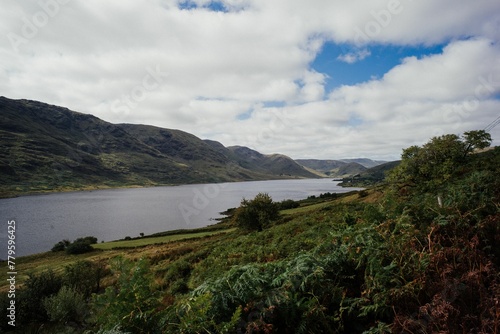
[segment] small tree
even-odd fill
[[[477,130],[465,132],[463,136],[466,146],[466,150],[465,154],[470,153],[468,152],[477,149],[483,149],[491,145],[492,139],[490,134],[483,130]]]
[[[240,206],[236,211],[233,220],[237,225],[243,229],[261,231],[275,221],[279,219],[280,216],[278,203],[273,202],[272,198],[266,193],[260,193],[252,200],[243,199]]]

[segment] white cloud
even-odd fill
[[[356,52],[353,52],[339,55],[336,59],[345,62],[349,64],[352,64],[362,60],[371,55],[370,51],[366,49],[363,49]]]
[[[361,156],[380,158],[397,157],[404,146],[423,142],[438,132],[458,132],[486,125],[497,116],[499,102],[493,98],[499,91],[500,72],[499,51],[500,12],[496,0],[473,2],[440,1],[382,0],[349,2],[326,0],[222,0],[227,12],[213,12],[205,8],[181,11],[176,0],[152,0],[139,2],[134,0],[86,1],[40,0],[20,1],[8,0],[2,3],[0,26],[3,37],[0,41],[0,94],[12,98],[28,98],[64,106],[77,111],[92,113],[108,121],[142,123],[181,129],[202,137],[220,140],[226,145],[247,145],[267,153],[278,152],[300,157],[335,158]],[[357,45],[359,52],[344,55],[340,60],[353,63],[369,56],[366,45],[378,43],[405,45],[448,43],[442,54],[421,59],[409,58],[380,78],[359,85],[342,87],[332,92],[325,92],[326,75],[311,70],[310,65],[326,40]],[[164,74],[155,86],[147,77],[150,69],[157,69]],[[207,1],[197,0],[199,6],[207,6]],[[265,107],[273,103],[283,107]]]

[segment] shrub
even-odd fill
[[[240,206],[237,210],[235,215],[233,218],[234,222],[240,227],[247,230],[251,230],[262,231],[264,228],[269,227],[271,223],[279,219],[279,207],[277,203],[273,202],[272,198],[266,193],[260,193],[252,200],[243,199]]]
[[[81,254],[89,252],[93,250],[93,249],[89,242],[87,241],[79,241],[77,242],[75,241],[66,248],[66,253],[69,254]]]
[[[293,200],[289,199],[285,200],[284,200],[280,202],[279,203],[279,209],[282,210],[291,209],[299,207],[300,204],[297,202]]]
[[[97,244],[98,240],[96,237],[92,236],[86,236],[88,237],[79,238],[74,241],[76,243],[82,242],[86,242],[90,244]]]
[[[85,302],[84,297],[82,294],[67,286],[63,286],[58,293],[43,300],[43,304],[48,315],[51,321],[63,322],[73,321],[79,323],[81,323],[87,313],[87,306]]]
[[[51,250],[55,252],[67,250],[65,251],[69,254],[79,254],[91,251],[92,249],[91,244],[96,244],[98,240],[96,237],[90,236],[81,238],[77,238],[73,243],[66,239],[59,242],[55,244]],[[83,245],[88,243],[89,247]]]
[[[64,285],[71,287],[77,292],[81,293],[85,297],[89,297],[91,293],[99,291],[101,278],[106,275],[106,270],[103,263],[98,263],[87,261],[79,261],[75,263],[67,266],[66,265],[63,280]]]
[[[24,286],[15,297],[18,298],[19,311],[18,313],[19,317],[18,322],[25,324],[37,321],[45,321],[48,317],[42,302],[46,298],[58,292],[62,285],[62,278],[58,276],[51,270],[42,272],[38,275],[31,273],[28,274],[28,278],[25,282]]]
[[[70,241],[65,239],[65,240],[60,241],[53,246],[51,250],[53,252],[63,251],[70,245]]]
[[[325,193],[323,193],[319,195],[319,198],[323,198],[321,199],[328,198],[335,198],[337,197],[337,193],[333,193],[327,192]]]

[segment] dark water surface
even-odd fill
[[[202,227],[215,223],[212,219],[220,217],[219,212],[239,205],[242,198],[252,199],[258,192],[266,192],[276,201],[287,199],[303,199],[309,196],[327,192],[341,193],[356,190],[355,188],[342,188],[330,179],[304,179],[300,180],[281,180],[192,185],[165,187],[88,191],[19,197],[0,200],[0,210],[3,228],[0,232],[0,245],[4,248],[0,254],[0,259],[6,259],[7,249],[7,221],[16,220],[16,256],[22,256],[50,250],[55,243],[64,239],[74,240],[79,237],[94,236],[105,241],[120,239],[127,236],[136,237],[141,233],[148,234],[170,230]]]

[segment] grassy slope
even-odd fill
[[[37,274],[43,271],[50,269],[57,273],[63,273],[64,267],[82,260],[97,261],[107,261],[112,258],[120,255],[129,258],[137,258],[144,257],[151,258],[160,253],[171,252],[183,247],[187,244],[195,245],[202,244],[206,241],[219,239],[223,234],[234,232],[233,228],[211,231],[197,232],[195,230],[181,234],[173,234],[157,237],[145,237],[127,241],[123,240],[103,243],[93,245],[96,251],[84,254],[76,255],[68,255],[64,252],[48,252],[17,258],[15,262],[18,274],[16,282],[21,283],[27,278],[29,273],[33,273]],[[7,284],[6,277],[6,271],[1,274],[0,291],[4,291]]]
[[[143,238],[139,238],[132,240],[122,240],[97,244],[93,245],[93,248],[103,250],[108,250],[122,248],[132,248],[151,245],[160,244],[187,239],[193,239],[210,236],[220,233],[226,233],[231,232],[235,230],[234,228],[230,228],[225,230],[212,232],[203,232],[183,234],[178,234],[156,237]]]
[[[236,264],[234,260],[243,257],[246,263],[254,260],[258,261],[265,258],[264,254],[270,242],[274,244],[281,243],[284,249],[289,248],[284,241],[294,244],[296,238],[282,238],[291,235],[300,238],[296,231],[304,232],[307,225],[302,224],[304,217],[314,216],[319,212],[331,209],[333,204],[361,201],[367,202],[371,201],[379,196],[376,191],[370,191],[368,196],[361,198],[357,191],[344,194],[335,200],[327,199],[304,200],[299,208],[282,211],[288,223],[261,232],[258,245],[253,238],[242,234],[233,227],[222,224],[218,227],[212,227],[183,231],[172,231],[146,237],[95,244],[96,251],[90,253],[78,255],[67,255],[63,252],[48,252],[22,257],[16,259],[16,268],[19,274],[17,278],[19,283],[22,283],[30,272],[39,273],[50,268],[57,273],[62,273],[66,266],[81,260],[98,261],[108,262],[111,258],[118,256],[135,259],[142,257],[148,258],[154,263],[153,270],[161,272],[171,263],[179,258],[179,253],[181,258],[203,257],[215,250],[231,249],[233,253],[225,264],[231,263]],[[212,272],[210,268],[218,256],[212,254],[209,258],[209,265],[202,261],[196,265]],[[6,272],[2,272],[0,276],[0,291],[4,291],[7,287]],[[311,240],[308,245],[312,246],[317,244],[317,240]],[[328,229],[328,225],[317,227],[322,228]],[[225,266],[219,270],[225,270],[229,268]],[[295,253],[290,247],[290,254]],[[202,273],[200,277],[204,277],[207,275]],[[281,256],[286,255],[282,251]],[[218,268],[217,264],[212,268]],[[331,216],[333,222],[335,217]]]

